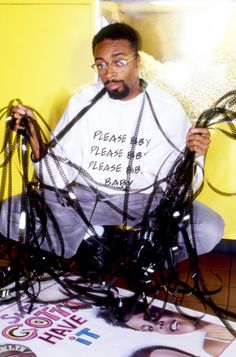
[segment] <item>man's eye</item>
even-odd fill
[[[107,68],[107,67],[106,63],[102,63],[104,62],[100,63],[97,63],[96,66],[98,70],[103,70]]]
[[[117,60],[115,63],[116,66],[119,67],[124,67],[126,64],[128,62],[124,59],[119,59],[121,60]]]

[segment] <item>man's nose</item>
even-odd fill
[[[114,77],[115,75],[116,77],[116,73],[114,69],[114,65],[111,63],[109,63],[106,71],[106,75],[110,78]]]

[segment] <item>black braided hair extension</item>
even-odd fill
[[[196,166],[194,153],[185,148],[178,156],[165,179],[166,188],[158,207],[150,213],[151,202],[160,185],[158,173],[144,213],[142,224],[130,231],[109,227],[102,237],[98,237],[80,205],[79,199],[72,199],[70,195],[73,191],[60,163],[64,163],[64,158],[57,156],[54,151],[56,144],[105,92],[101,91],[57,136],[48,145],[48,153],[54,160],[58,171],[68,189],[64,191],[54,187],[55,192],[62,201],[66,198],[67,203],[71,205],[94,235],[86,248],[92,263],[86,262],[85,271],[79,267],[76,280],[67,275],[62,260],[55,256],[53,241],[47,227],[49,220],[53,224],[55,233],[60,244],[62,259],[64,254],[63,236],[53,213],[47,205],[44,199],[45,188],[42,184],[43,178],[42,169],[38,178],[29,175],[29,149],[27,139],[27,124],[24,132],[12,133],[11,108],[14,101],[0,111],[1,118],[6,120],[4,141],[2,149],[3,154],[1,186],[0,191],[0,210],[5,196],[8,197],[7,241],[10,264],[8,271],[3,272],[3,281],[1,289],[0,304],[6,304],[16,301],[21,310],[21,296],[26,293],[32,307],[35,302],[45,302],[40,299],[40,283],[46,273],[55,280],[65,295],[64,299],[47,302],[51,303],[78,299],[84,303],[84,307],[103,306],[110,310],[114,319],[122,320],[133,311],[137,303],[143,304],[143,310],[148,314],[150,303],[147,297],[158,297],[159,292],[166,292],[163,304],[164,311],[168,295],[172,295],[177,308],[181,313],[187,315],[181,310],[177,298],[179,294],[192,293],[205,306],[209,306],[235,337],[235,332],[226,317],[236,318],[236,314],[219,307],[213,301],[211,296],[220,290],[208,291],[199,267],[193,228],[193,244],[191,244],[186,229],[192,222],[192,203],[200,190],[194,193],[192,187]],[[212,107],[201,114],[196,123],[196,127],[205,127],[219,130],[231,139],[235,139],[236,130],[233,122],[236,114],[232,107],[236,102],[236,90],[223,95]],[[17,257],[12,255],[10,220],[12,209],[12,159],[16,149],[22,165],[22,187],[20,208],[24,223],[19,232],[18,241],[29,246],[29,255],[19,248]],[[178,253],[178,241],[179,231],[182,235],[188,252],[190,269],[193,281],[193,287],[179,279],[175,260]],[[120,298],[114,285],[119,277],[127,281],[134,293],[130,298]],[[93,182],[85,170],[66,160],[68,165],[78,170],[93,191]],[[41,242],[46,239],[50,254],[40,250]],[[39,219],[41,227],[40,237],[35,233],[36,219]],[[53,183],[54,173],[45,159],[46,167]],[[48,130],[51,130],[37,111],[31,108]],[[226,123],[229,130],[224,130],[216,126],[220,123]],[[47,134],[40,132],[45,142]],[[125,218],[129,216],[125,203]],[[8,289],[8,283],[16,283],[12,287]],[[97,259],[96,253],[101,254],[101,259]],[[225,195],[221,190],[217,189],[217,193]],[[96,269],[95,281],[93,274]],[[107,202],[111,207],[113,202]],[[43,193],[38,195],[39,190]],[[22,103],[17,99],[17,103]]]

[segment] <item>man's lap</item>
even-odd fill
[[[52,219],[48,217],[46,223],[51,242],[49,244],[47,240],[42,237],[42,222],[40,219],[40,212],[37,212],[35,219],[35,228],[40,248],[48,251],[52,251],[52,244],[54,253],[60,256],[62,255],[67,258],[74,255],[84,237],[89,231],[91,235],[95,234],[94,225],[99,225],[106,226],[123,224],[124,195],[120,193],[110,195],[96,191],[95,192],[88,187],[82,187],[77,186],[74,192],[77,200],[73,201],[67,194],[58,197],[53,190],[46,190],[38,196],[45,200],[48,211],[52,213],[59,228],[59,236]],[[198,254],[203,254],[213,249],[223,235],[224,224],[220,216],[200,202],[196,201],[193,204],[194,238],[192,238],[191,227],[187,228],[190,240],[195,239]],[[8,214],[9,200],[5,200],[2,204],[0,215],[0,222],[1,226],[0,230],[3,235],[15,240],[19,240],[19,221],[22,209],[20,196],[13,196],[11,199],[11,215]],[[143,218],[144,211],[149,199],[149,195],[141,193],[131,193],[128,197],[128,217],[127,224],[131,226],[137,225]],[[183,260],[186,256],[185,245],[180,235],[179,241],[180,247],[179,260]],[[152,201],[151,210],[155,208],[160,199],[160,194]],[[62,241],[59,239],[61,234]],[[45,215],[45,211],[41,213]]]

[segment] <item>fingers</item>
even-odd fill
[[[29,125],[31,124],[31,120],[29,119],[35,119],[34,116],[34,115],[31,109],[21,104],[17,104],[19,105],[13,106],[12,105],[11,112],[13,118],[12,125],[12,129],[16,131],[18,130],[19,131],[23,130],[26,128],[26,124]],[[25,119],[27,116],[27,120]]]
[[[34,118],[34,117],[33,113],[31,109],[21,104],[19,104],[17,105],[12,107],[11,111],[15,119],[20,119],[24,116],[30,117]]]
[[[208,149],[210,142],[211,142],[210,137],[210,133],[208,129],[206,128],[191,128],[188,133],[187,136],[186,142],[187,146],[190,150],[196,152],[197,156],[201,155],[205,155]]]
[[[11,110],[12,122],[12,129],[25,136],[30,144],[35,160],[37,160],[46,153],[46,145],[42,140],[40,132],[40,128],[36,120],[36,118],[31,108],[28,107],[21,104],[15,105],[17,106],[12,106]]]

